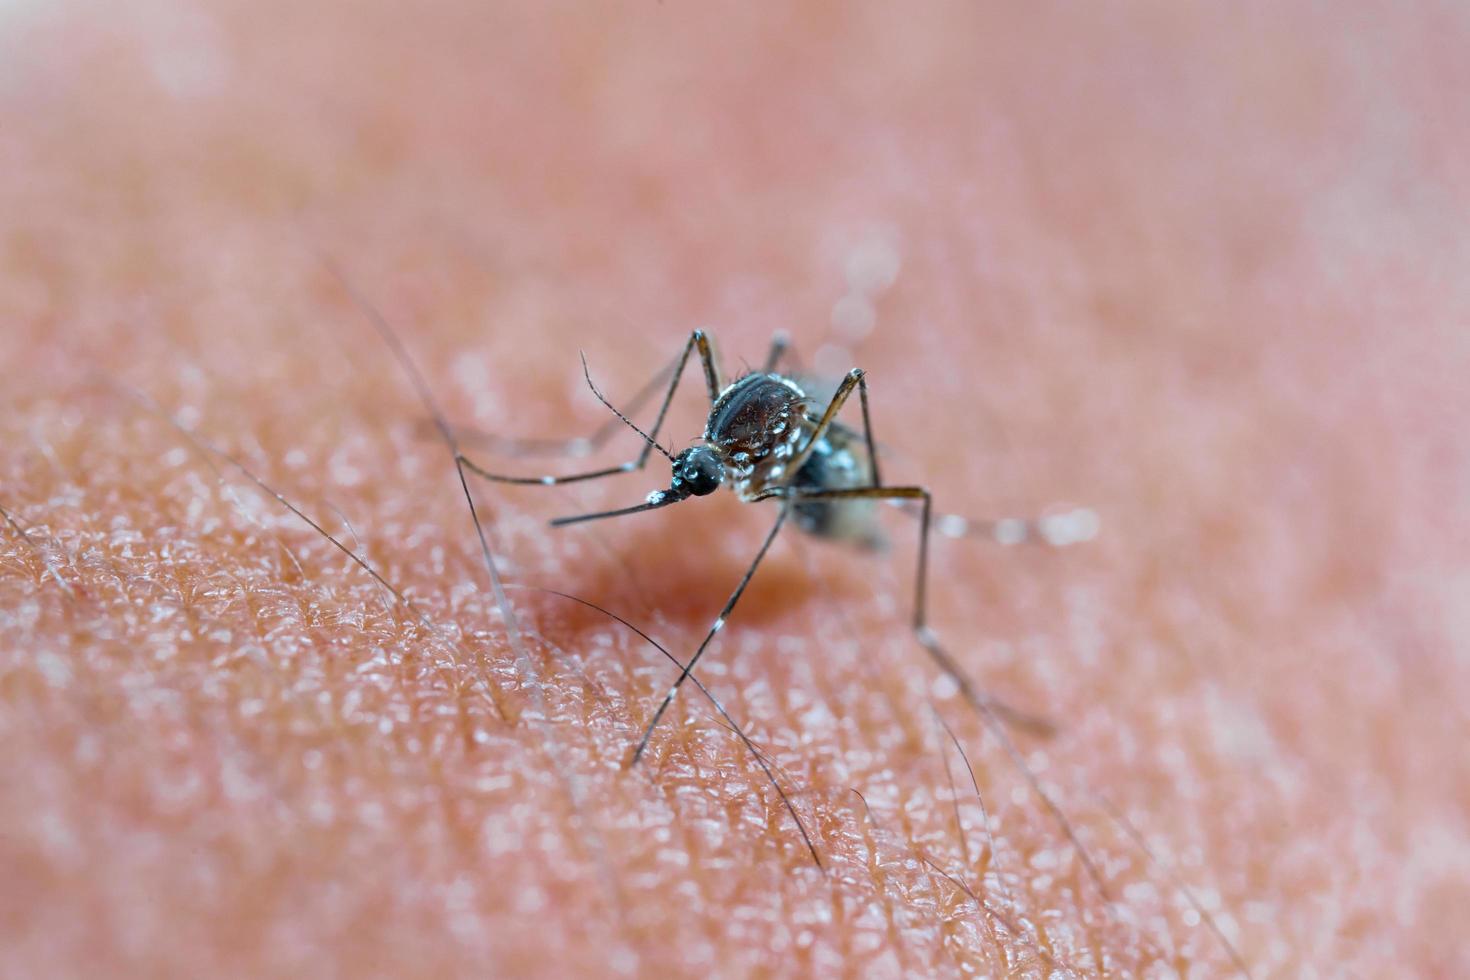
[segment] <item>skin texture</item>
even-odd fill
[[[253,2],[115,7],[0,5],[0,508],[0,767],[0,975],[276,975],[1230,975],[1232,959],[1174,884],[1183,879],[1258,976],[1456,976],[1470,971],[1461,917],[1470,897],[1470,772],[1464,762],[1469,388],[1467,20],[1462,7],[1233,5],[1213,10],[834,6],[767,15],[735,4],[511,8]],[[623,764],[674,670],[658,652],[597,613],[540,593],[513,591],[519,651],[490,590],[455,474],[402,370],[317,255],[329,254],[396,325],[455,422],[522,436],[586,433],[606,418],[580,378],[579,348],[610,399],[626,400],[698,325],[712,329],[729,372],[760,361],[774,328],[827,372],[867,368],[888,481],[928,483],[942,510],[991,517],[1076,501],[1102,515],[1098,540],[1066,551],[936,543],[932,621],[978,684],[1059,724],[1051,740],[1016,739],[1099,866],[1107,898],[995,738],[932,669],[907,631],[913,523],[888,515],[889,555],[862,555],[794,536],[779,542],[699,673],[773,761],[827,868],[818,872],[765,776],[696,692],[686,688],[636,771]],[[656,457],[647,473],[574,489],[475,487],[506,581],[560,589],[613,608],[688,658],[775,515],[722,494],[620,521],[550,532],[547,517],[636,503],[668,478]],[[414,613],[227,464],[211,461],[115,384],[136,388],[247,464],[413,598]],[[679,448],[703,426],[698,377],[688,373],[667,432]],[[983,812],[931,702],[974,764]],[[499,469],[538,474],[557,461],[496,459]],[[598,461],[631,456],[637,439],[622,436]],[[1110,808],[1173,870],[1149,861]]]

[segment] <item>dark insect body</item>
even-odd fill
[[[865,372],[851,369],[824,405],[806,394],[798,382],[777,372],[787,348],[783,337],[774,339],[763,369],[723,384],[710,340],[703,331],[693,331],[674,365],[654,426],[646,433],[600,394],[583,359],[584,375],[596,398],[645,440],[639,455],[623,465],[570,474],[523,477],[491,472],[461,455],[462,465],[484,478],[505,484],[554,485],[591,480],[642,469],[655,448],[672,464],[669,487],[650,492],[642,504],[620,509],[558,518],[551,523],[560,526],[654,510],[711,493],[726,484],[745,502],[780,501],[779,512],[749,568],[651,719],[632,757],[637,762],[666,710],[734,608],[777,534],[789,518],[810,534],[871,547],[882,541],[872,509],[879,500],[917,507],[920,529],[912,627],[915,637],[976,710],[997,726],[1001,720],[1042,734],[1052,731],[1048,722],[1008,707],[979,691],[959,669],[927,623],[927,577],[932,495],[922,486],[891,486],[882,484],[872,429]],[[658,437],[685,366],[697,351],[710,406],[702,441],[675,456],[658,443]],[[835,421],[853,391],[858,392],[862,423],[861,434]],[[568,446],[586,446],[586,439],[569,441]]]
[[[788,482],[801,495],[828,489],[851,489],[873,485],[873,460],[859,434],[835,422],[818,435],[820,405],[804,393],[795,380],[769,372],[751,373],[728,385],[712,408],[704,439],[724,468],[734,490],[746,501],[757,499],[762,491],[782,483],[799,448],[809,441],[812,449]],[[804,500],[792,504],[795,523],[802,530],[815,536],[872,547],[883,544],[871,500]]]

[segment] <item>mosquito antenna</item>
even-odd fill
[[[826,870],[804,825],[787,794],[782,788],[764,754],[743,731],[712,692],[695,676],[691,674],[690,679],[722,716],[732,732],[740,739],[764,772],[795,824],[816,866],[824,871]],[[584,598],[552,589],[534,586],[511,584],[507,588],[539,592],[560,597],[580,604],[601,613],[626,627],[662,653],[675,666],[683,670],[683,664],[665,647],[640,628],[618,614]]]
[[[643,438],[646,443],[666,457],[672,463],[674,458],[664,447],[641,429],[605,398],[591,379],[590,372],[585,352],[579,352],[584,372],[584,376],[591,391],[602,404],[611,411],[625,424]]]
[[[1105,796],[1099,795],[1103,807],[1154,865],[1162,869],[1220,942],[1243,977],[1250,980],[1251,974],[1242,957],[1212,916],[1170,864],[1163,862],[1148,845],[1142,835],[1129,819]]]

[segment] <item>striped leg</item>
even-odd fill
[[[634,753],[631,761],[634,765],[639,761],[657,725],[715,636],[721,631],[788,516],[790,509],[789,505],[783,503],[778,516],[749,567],[710,628],[694,654],[669,690],[647,726]]]
[[[596,397],[624,424],[638,432],[644,439],[644,445],[633,459],[620,465],[564,475],[518,476],[494,473],[460,453],[458,458],[468,470],[487,480],[509,484],[550,486],[593,480],[642,469],[653,449],[657,448],[666,457],[673,458],[656,441],[685,367],[692,351],[698,350],[710,399],[712,405],[719,392],[719,373],[709,341],[703,331],[696,330],[690,336],[673,370],[672,377],[654,424],[649,433],[645,434],[602,396],[587,373],[585,358],[583,364],[588,383]]]

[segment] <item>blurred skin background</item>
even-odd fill
[[[1238,975],[1214,923],[1256,976],[1461,976],[1470,968],[1461,920],[1470,892],[1466,736],[1467,438],[1470,17],[1461,5],[804,5],[777,12],[738,4],[0,4],[0,563],[0,973],[8,975]],[[626,401],[698,325],[712,330],[729,373],[758,363],[777,328],[820,373],[867,368],[887,481],[931,485],[940,510],[985,518],[1082,503],[1102,517],[1098,540],[1069,550],[936,542],[932,622],[979,685],[1059,726],[1018,749],[1070,820],[1104,887],[993,736],[936,673],[908,632],[914,525],[891,514],[887,555],[861,555],[793,535],[778,544],[699,672],[773,763],[826,867],[819,871],[762,771],[694,689],[687,687],[638,770],[625,759],[673,672],[658,652],[604,616],[540,592],[510,592],[525,639],[519,659],[491,593],[454,471],[402,369],[322,261],[325,253],[394,323],[455,423],[516,437],[588,433],[606,418],[581,380],[579,349],[608,397]],[[687,658],[753,554],[773,514],[722,494],[651,515],[551,532],[546,517],[636,503],[668,478],[656,460],[647,473],[574,489],[474,487],[508,582],[565,590],[615,610]],[[124,389],[134,389],[241,460],[413,598],[414,614],[238,471],[200,451]],[[689,374],[666,432],[677,447],[703,430],[698,378]],[[502,470],[540,474],[559,461],[491,459]],[[637,447],[622,437],[597,458],[616,464]]]

